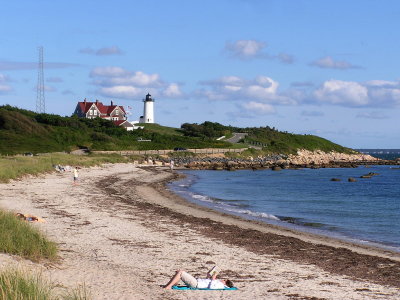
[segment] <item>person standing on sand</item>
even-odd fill
[[[173,171],[174,167],[174,160],[171,160],[170,163],[170,170]]]
[[[73,184],[75,185],[79,183],[77,183],[78,179],[78,175],[79,176],[77,167],[75,167],[73,171],[74,175],[73,179],[74,177],[74,182]]]

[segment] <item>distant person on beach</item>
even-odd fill
[[[171,160],[170,163],[170,170],[173,171],[174,167],[174,160]]]
[[[76,166],[73,171],[74,175],[73,177],[74,181],[74,184],[77,184],[79,173],[78,175],[78,170]]]
[[[229,288],[233,287],[233,282],[230,280],[216,279],[217,273],[210,277],[208,273],[207,278],[196,278],[191,275],[183,270],[178,270],[175,274],[170,280],[164,287],[166,289],[173,289],[171,288],[182,280],[186,285],[192,288],[198,288],[219,289],[223,289],[229,287]]]

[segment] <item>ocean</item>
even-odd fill
[[[400,253],[400,166],[374,166],[366,167],[362,166],[357,168],[334,168],[306,169],[274,171],[268,169],[262,170],[215,171],[209,170],[186,170],[181,172],[187,175],[185,179],[171,183],[169,187],[172,191],[192,202],[220,211],[245,218],[336,238],[357,243],[380,247]],[[365,179],[359,177],[371,172],[379,174]],[[349,177],[356,178],[356,182],[348,182]],[[330,181],[336,177],[341,181]]]

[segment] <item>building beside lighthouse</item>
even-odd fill
[[[139,122],[140,123],[154,123],[154,100],[148,92],[145,99],[143,99],[144,104],[144,108],[143,115],[140,117]]]

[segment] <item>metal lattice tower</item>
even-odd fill
[[[36,112],[39,113],[45,113],[45,95],[44,91],[45,91],[44,81],[43,60],[43,47],[41,46],[39,47],[38,48],[39,53],[38,72],[37,89],[36,108]]]

